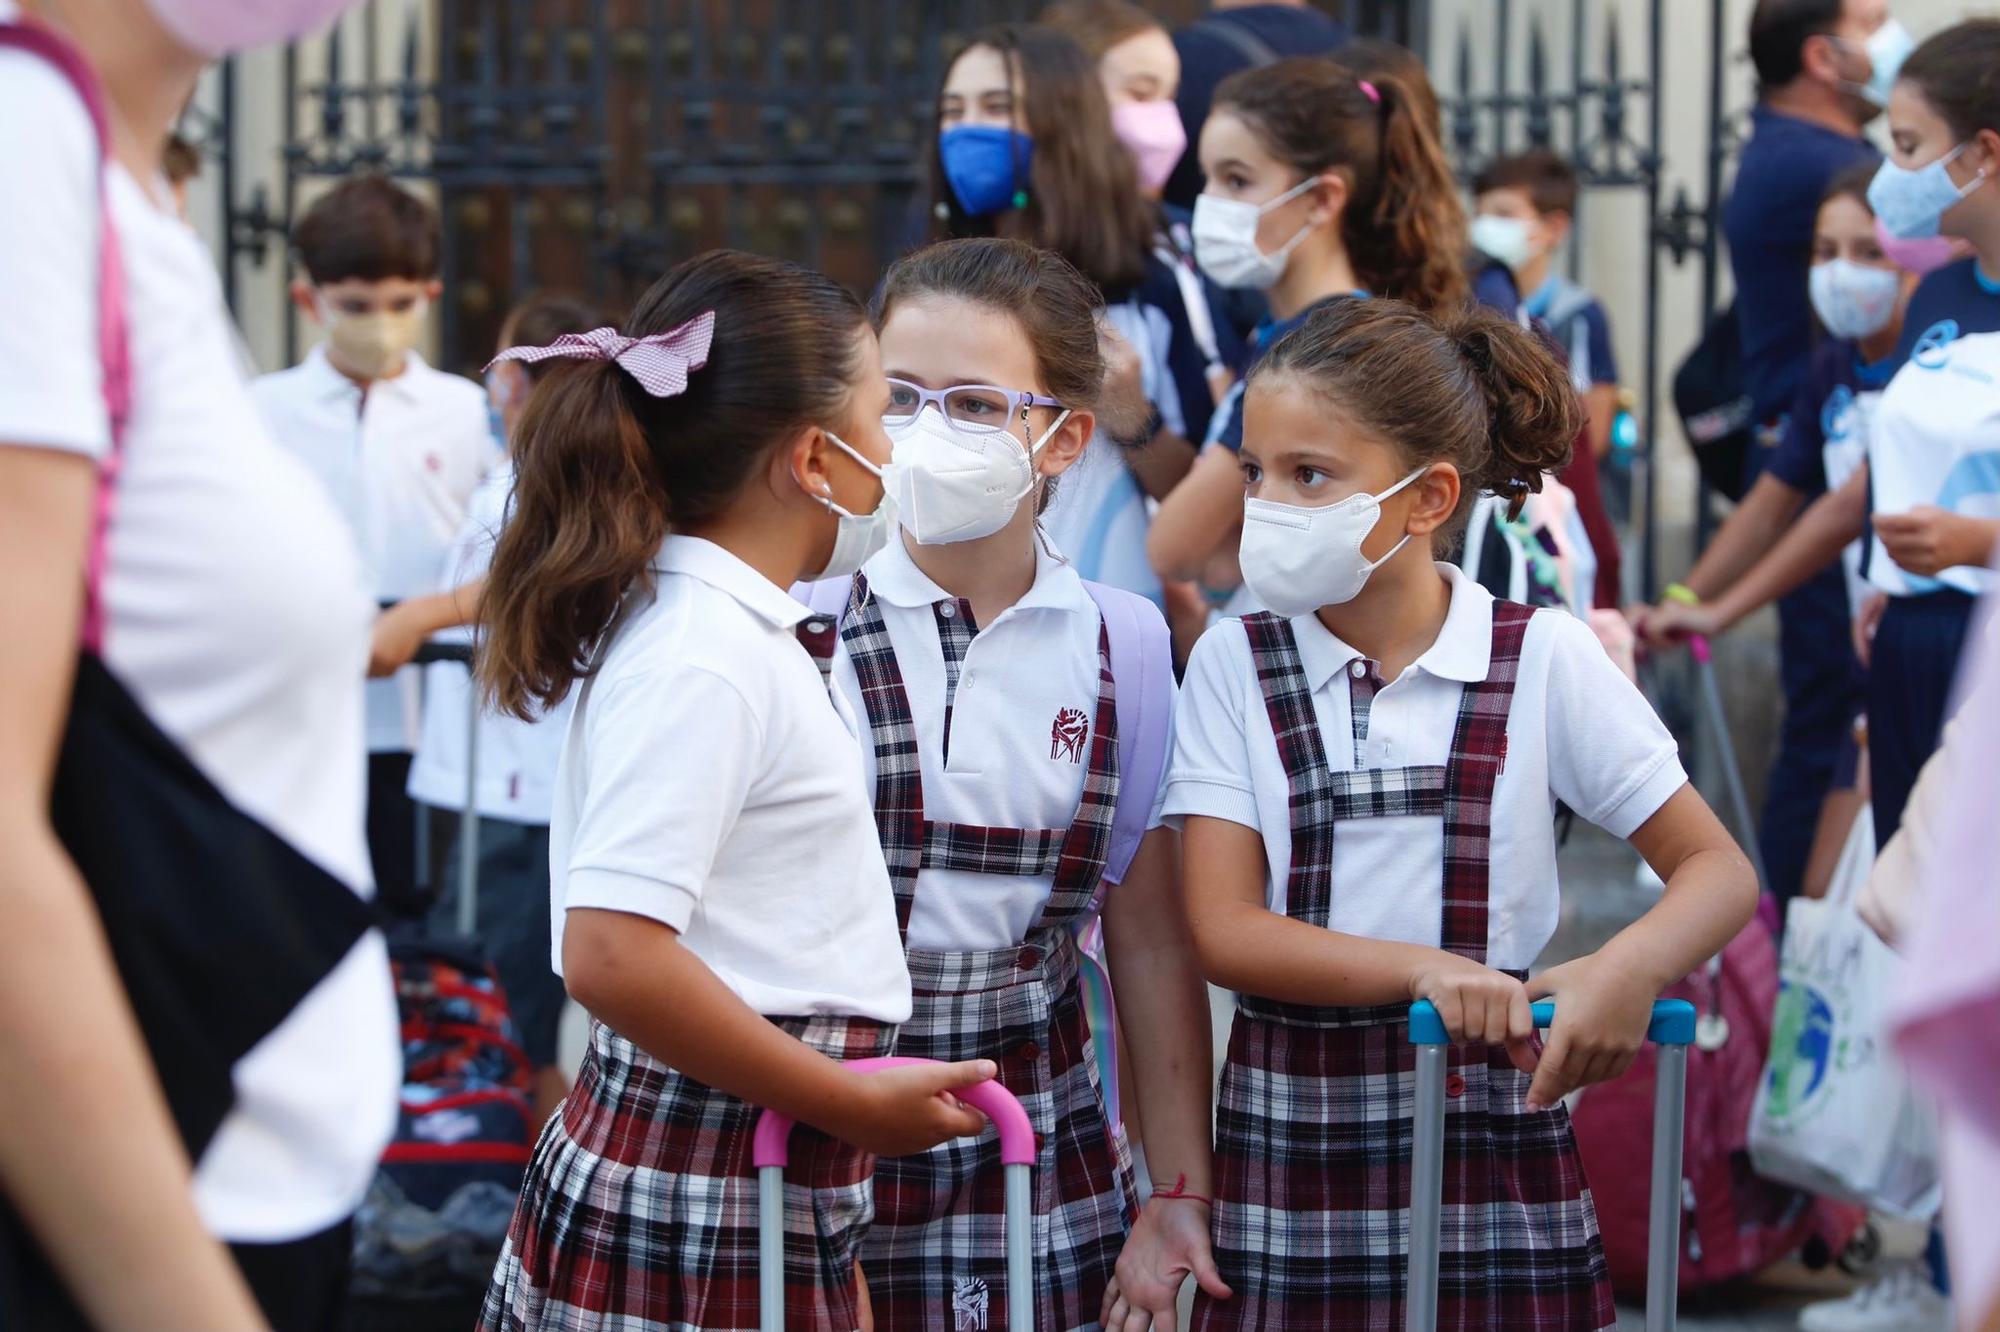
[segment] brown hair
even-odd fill
[[[1279,376],[1293,377],[1324,397],[1362,429],[1392,445],[1411,469],[1441,461],[1453,463],[1461,475],[1460,507],[1438,535],[1441,548],[1455,539],[1477,494],[1489,491],[1509,497],[1516,513],[1528,494],[1541,490],[1544,474],[1565,467],[1584,418],[1568,373],[1539,337],[1491,310],[1473,305],[1436,315],[1396,300],[1360,299],[1323,303],[1297,331],[1280,340],[1250,373],[1252,386]]]
[[[169,134],[162,151],[161,168],[169,183],[177,186],[189,182],[200,173],[203,161],[202,153],[191,141],[176,131]]]
[[[1383,39],[1362,37],[1352,40],[1330,54],[1334,62],[1350,70],[1359,78],[1378,83],[1383,77],[1401,82],[1416,108],[1442,143],[1443,135],[1442,107],[1423,59],[1407,46]]]
[[[1872,217],[1875,212],[1867,197],[1869,188],[1877,172],[1877,165],[1873,160],[1847,168],[1835,175],[1820,198],[1818,207],[1822,208],[1834,199],[1844,197],[1856,200]]]
[[[501,325],[500,342],[503,347],[519,346],[536,347],[547,346],[566,334],[579,334],[612,324],[612,320],[597,307],[579,297],[557,292],[541,292],[529,295],[509,311]],[[538,382],[564,363],[560,358],[535,362],[518,362],[530,382]]]
[[[1962,143],[1984,128],[2000,131],[2000,18],[1967,19],[1928,38],[1912,52],[1900,69],[1897,81],[1911,83]]]
[[[830,279],[787,262],[733,251],[712,251],[683,263],[657,282],[641,300],[623,331],[634,338],[666,332],[712,310],[716,325],[707,361],[678,396],[654,398],[613,361],[561,360],[530,396],[512,441],[517,473],[510,518],[500,535],[489,575],[479,670],[483,686],[500,708],[520,717],[557,702],[591,670],[590,657],[629,588],[650,582],[650,563],[673,526],[707,519],[726,509],[776,444],[802,427],[834,420],[845,410],[861,368],[865,314],[853,296]]]
[[[378,174],[348,178],[314,202],[294,229],[293,243],[299,259],[315,286],[352,279],[371,281],[390,279],[429,280],[437,276],[440,235],[439,215],[429,204]]]
[[[1107,371],[1097,330],[1102,303],[1095,287],[1063,256],[1013,239],[968,238],[930,244],[891,265],[874,299],[871,313],[877,331],[885,327],[897,304],[938,296],[968,301],[1005,313],[1018,323],[1032,350],[1039,378],[1049,394],[1071,411],[1094,411],[1099,404]],[[1052,483],[1043,485],[1041,504],[1044,509],[1055,491]],[[1112,438],[1125,438],[1132,431],[1107,430]]]
[[[1503,189],[1519,189],[1525,192],[1536,211],[1543,214],[1560,212],[1574,217],[1579,189],[1576,173],[1562,157],[1548,149],[1533,149],[1521,153],[1496,159],[1480,171],[1474,180],[1473,191],[1476,196]]]
[[[1465,214],[1434,128],[1420,101],[1400,79],[1386,74],[1365,82],[1376,92],[1372,98],[1353,72],[1324,58],[1292,58],[1230,76],[1217,87],[1213,107],[1240,115],[1273,155],[1308,177],[1336,169],[1349,181],[1349,200],[1341,219],[1342,239],[1357,274],[1373,292],[1439,312],[1467,301],[1470,287],[1461,266],[1467,235]]]
[[[1141,195],[1131,154],[1113,133],[1108,103],[1093,61],[1069,38],[1053,30],[1024,24],[1001,24],[980,31],[965,49],[988,48],[1000,53],[1012,81],[1018,69],[1024,122],[1034,143],[1025,207],[992,217],[973,217],[963,212],[945,180],[938,138],[930,146],[930,183],[933,240],[997,234],[1001,230],[1060,253],[1101,288],[1121,292],[1142,280],[1154,226],[1153,210]]]
[[[1094,61],[1100,60],[1110,49],[1135,36],[1152,31],[1165,29],[1161,21],[1142,7],[1127,0],[1062,0],[1043,9],[1037,22],[1071,39]]]

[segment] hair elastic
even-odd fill
[[[560,358],[617,362],[650,396],[663,399],[685,393],[691,373],[705,367],[713,338],[716,312],[709,310],[664,333],[637,338],[627,337],[610,328],[600,328],[584,334],[564,334],[546,347],[512,347],[496,356],[486,369],[507,361],[531,363]]]
[[[1371,102],[1379,106],[1381,102],[1380,92],[1372,82],[1363,79],[1357,81],[1357,87]]]

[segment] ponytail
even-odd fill
[[[1275,157],[1309,177],[1333,170],[1343,173],[1349,183],[1349,200],[1342,216],[1341,239],[1358,276],[1373,293],[1439,312],[1456,309],[1469,300],[1469,286],[1461,265],[1466,244],[1466,221],[1457,186],[1444,157],[1430,106],[1404,76],[1374,71],[1367,80],[1326,58],[1292,58],[1232,75],[1218,86],[1213,105],[1239,115]]]
[[[623,333],[642,339],[683,328],[707,311],[715,317],[705,361],[696,361],[679,392],[643,382],[618,361],[598,358],[557,360],[534,385],[512,441],[516,472],[510,515],[497,543],[482,604],[483,627],[477,669],[482,688],[497,708],[526,719],[562,700],[592,669],[592,658],[629,592],[650,588],[652,565],[668,532],[707,521],[729,507],[776,444],[802,428],[836,420],[845,412],[865,361],[866,320],[858,301],[832,280],[784,261],[718,250],[683,263],[655,284],[640,302]]]
[[[1572,443],[1582,424],[1582,408],[1566,371],[1536,335],[1484,308],[1466,306],[1439,317],[1395,299],[1341,300],[1318,306],[1299,329],[1279,341],[1251,373],[1251,388],[1270,382],[1295,382],[1316,392],[1366,432],[1393,445],[1410,471],[1444,461],[1454,465],[1461,479],[1459,508],[1439,532],[1439,545],[1451,545],[1478,495],[1489,490],[1510,500],[1516,512],[1529,494],[1541,490],[1544,475],[1568,465]]]

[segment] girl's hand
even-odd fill
[[[1454,1044],[1506,1044],[1513,1064],[1524,1072],[1533,1071],[1536,1063],[1532,1042],[1535,1031],[1528,992],[1523,983],[1497,970],[1441,950],[1429,954],[1425,963],[1411,977],[1409,993],[1412,1000],[1428,1000],[1435,1006]]]
[[[1552,968],[1529,981],[1524,991],[1532,998],[1557,997],[1556,1013],[1526,1100],[1531,1109],[1550,1108],[1571,1090],[1618,1077],[1630,1066],[1645,1038],[1658,990],[1650,979],[1625,967],[1600,964],[1601,954],[1593,954]]]
[[[1712,638],[1726,628],[1712,606],[1691,606],[1670,602],[1647,609],[1634,623],[1635,632],[1652,648],[1662,648],[1679,644],[1696,635]]]
[[[1139,353],[1108,321],[1100,320],[1098,329],[1101,352],[1106,362],[1106,375],[1098,407],[1098,419],[1112,438],[1139,446],[1151,441],[1140,438],[1151,411],[1143,386],[1143,370]]]
[[[369,678],[380,678],[391,675],[410,662],[428,635],[425,627],[414,615],[415,603],[405,602],[383,611],[374,623],[368,672]]]
[[[835,1136],[874,1155],[894,1157],[917,1154],[949,1139],[976,1135],[986,1127],[986,1116],[959,1101],[952,1093],[994,1078],[999,1070],[990,1059],[947,1064],[924,1064],[891,1068],[872,1074],[849,1074],[857,1082],[856,1111],[851,1122],[832,1122],[820,1125]]]
[[[1973,518],[1935,506],[1921,505],[1904,514],[1876,514],[1872,522],[1885,551],[1904,571],[1929,578],[1947,569],[1963,565],[1983,566],[1990,560],[1994,542],[1994,529],[1992,521]]]
[[[1149,1199],[1123,1246],[1103,1301],[1100,1319],[1105,1332],[1176,1332],[1178,1296],[1187,1277],[1192,1274],[1202,1289],[1215,1299],[1230,1299],[1233,1293],[1221,1278],[1213,1259],[1210,1234],[1210,1205],[1195,1198],[1155,1198]]]

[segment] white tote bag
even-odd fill
[[[1768,1058],[1753,1110],[1747,1141],[1758,1173],[1831,1198],[1857,1202],[1896,1216],[1923,1219],[1934,1215],[1941,1204],[1936,1113],[1914,1091],[1889,1042],[1887,1024],[1889,1002],[1902,962],[1861,919],[1855,908],[1855,894],[1868,875],[1874,852],[1872,817],[1864,807],[1855,820],[1825,899],[1796,898],[1789,904],[1781,960],[1781,989]]]

